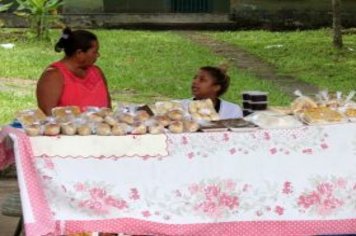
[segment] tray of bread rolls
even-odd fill
[[[34,136],[79,135],[83,136],[94,135],[108,136],[113,135],[117,136],[128,135],[158,134],[169,133],[197,132],[200,128],[200,123],[204,118],[211,119],[211,116],[207,117],[200,117],[200,119],[193,119],[192,114],[185,110],[175,102],[170,103],[162,102],[155,110],[160,112],[154,113],[149,106],[137,106],[133,105],[127,109],[118,109],[114,111],[108,108],[88,107],[82,113],[79,108],[75,106],[65,107],[57,107],[52,110],[52,116],[46,117],[40,109],[30,109],[17,112],[16,117],[21,124],[25,132],[30,136]]]

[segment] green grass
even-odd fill
[[[218,65],[224,62],[223,58],[214,55],[207,49],[191,42],[179,35],[171,32],[130,31],[120,30],[96,30],[100,43],[100,50],[101,56],[97,63],[103,70],[106,76],[115,101],[149,103],[163,99],[174,99],[190,97],[190,85],[194,74],[199,67],[207,65]],[[13,50],[0,49],[1,57],[0,77],[37,80],[45,67],[56,60],[61,58],[62,54],[54,52],[53,47],[55,41],[61,32],[55,30],[52,34],[52,43],[40,43],[33,41],[18,40]],[[233,102],[240,102],[240,91],[257,89],[271,92],[271,104],[288,104],[291,100],[274,86],[264,81],[259,80],[249,74],[232,69],[228,72],[232,79],[230,88],[225,98]],[[3,96],[2,107],[7,107],[0,116],[0,124],[11,121],[12,113],[18,108],[35,105],[35,100],[33,96],[24,96],[18,95],[14,100],[10,97],[11,89]],[[35,90],[32,86],[27,90]]]
[[[299,79],[316,85],[321,89],[327,89],[331,91],[337,91],[348,92],[352,89],[356,89],[356,35],[344,35],[345,48],[340,51],[334,49],[331,45],[331,32],[327,29],[322,30],[294,32],[285,32],[281,33],[277,32],[257,31],[229,32],[218,32],[209,34],[217,39],[231,43],[245,49],[277,67],[278,73],[292,75]],[[283,47],[277,48],[265,48],[271,45],[283,45]]]

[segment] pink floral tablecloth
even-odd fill
[[[126,232],[132,234],[167,235],[303,235],[356,233],[356,124],[305,127],[294,129],[261,130],[243,133],[208,133],[153,135],[116,137],[81,137],[77,136],[39,137],[28,137],[20,130],[5,127],[0,134],[0,169],[16,161],[27,235],[58,235],[67,233],[89,231]]]

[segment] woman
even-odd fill
[[[194,78],[192,84],[191,88],[194,100],[208,99],[212,100],[216,111],[219,115],[221,119],[227,119],[242,118],[242,112],[241,108],[237,105],[226,101],[220,98],[224,93],[228,90],[230,82],[230,78],[223,69],[216,67],[209,66],[205,66],[200,68]],[[184,103],[188,103],[189,100],[185,100]]]
[[[50,65],[43,73],[37,84],[37,102],[39,107],[47,115],[51,115],[51,109],[60,106],[78,106],[83,110],[86,106],[111,107],[111,100],[108,89],[106,80],[103,73],[100,68],[94,65],[99,55],[99,43],[96,35],[88,31],[82,30],[71,31],[69,28],[65,28],[61,37],[55,46],[55,51],[60,52],[64,49],[65,56],[60,60]]]

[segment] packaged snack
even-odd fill
[[[18,121],[23,125],[21,126],[26,126],[38,123],[40,123],[46,120],[46,115],[39,109],[28,109],[26,110],[19,111],[16,113],[16,117]]]
[[[175,133],[183,133],[184,131],[184,126],[182,121],[173,121],[169,126],[168,128],[170,132]]]
[[[208,121],[217,120],[219,119],[219,116],[215,110],[213,103],[211,100],[212,99],[206,99],[204,100],[195,100],[190,102],[189,105],[189,111],[192,117],[193,118],[197,120],[204,120]]]
[[[160,101],[155,103],[155,110],[158,115],[166,114],[168,112],[172,110],[179,110],[183,111],[183,107],[180,101]]]
[[[294,113],[297,113],[306,109],[319,107],[318,106],[318,105],[314,100],[309,97],[305,96],[298,90],[294,92],[298,97],[292,102],[291,107]]]

